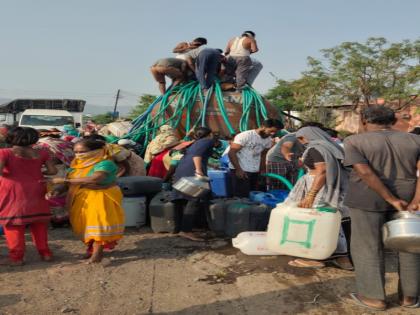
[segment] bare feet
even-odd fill
[[[90,264],[95,263],[99,263],[102,261],[103,255],[103,245],[102,245],[95,243],[93,245],[93,251],[91,256],[88,262]]]
[[[88,251],[82,256],[82,259],[87,260],[85,259],[90,259],[92,255],[92,253]]]
[[[93,241],[92,241],[87,244],[87,248],[85,253],[82,257],[83,260],[91,258],[93,250]]]
[[[0,265],[7,266],[23,266],[24,264],[24,262],[22,261],[16,261],[12,260],[9,258],[3,258],[1,259],[0,260]]]
[[[188,239],[192,241],[200,241],[200,242],[204,241],[204,239],[197,236],[194,233],[190,232],[180,232],[179,231],[178,236]]]

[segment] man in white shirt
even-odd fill
[[[233,187],[233,195],[237,197],[248,197],[250,191],[257,190],[258,182],[258,176],[260,173],[265,171],[265,160],[266,154],[273,144],[273,138],[278,131],[284,128],[283,124],[280,120],[272,119],[265,120],[260,128],[243,132],[236,136],[230,146],[229,155],[230,162],[229,166],[231,170]]]

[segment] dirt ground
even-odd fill
[[[170,235],[151,233],[149,229],[138,231],[130,230],[114,252],[109,252],[101,265],[86,265],[81,259],[84,249],[81,242],[75,240],[70,230],[61,228],[50,231],[51,245],[57,259],[51,263],[41,262],[28,238],[26,265],[22,267],[0,267],[0,315],[94,314],[214,314],[219,315],[230,314],[376,314],[346,302],[346,294],[354,290],[353,273],[339,270],[331,267],[316,271],[291,268],[287,264],[289,257],[281,256],[256,257],[243,255],[225,240],[214,240],[204,243],[196,243]],[[390,300],[390,308],[385,314],[420,314],[419,310],[402,309],[397,306],[396,288],[397,284],[395,256],[390,255],[388,259],[387,290]],[[6,255],[5,239],[0,239],[1,254]]]

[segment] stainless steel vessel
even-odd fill
[[[383,225],[383,240],[385,247],[398,251],[402,252],[415,253],[420,253],[420,212],[398,211],[394,216],[392,220]]]
[[[204,176],[196,176],[194,177],[183,177],[176,182],[173,186],[173,190],[174,189],[188,196],[198,198],[203,196],[210,192],[209,178]]]

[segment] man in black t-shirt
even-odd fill
[[[391,126],[395,121],[395,114],[392,109],[382,106],[375,106],[364,109],[362,113],[362,123],[366,132],[362,134],[349,137],[344,141],[345,153],[344,165],[353,167],[349,185],[344,204],[350,208],[352,230],[351,237],[351,252],[355,268],[357,292],[350,295],[357,304],[375,310],[384,310],[386,307],[384,287],[385,283],[384,252],[381,232],[383,224],[390,220],[394,211],[420,210],[420,182],[417,177],[417,172],[420,168],[420,138],[416,135],[392,130]],[[402,306],[412,308],[420,305],[419,297],[420,293],[420,255],[407,253],[399,252],[400,302]]]

